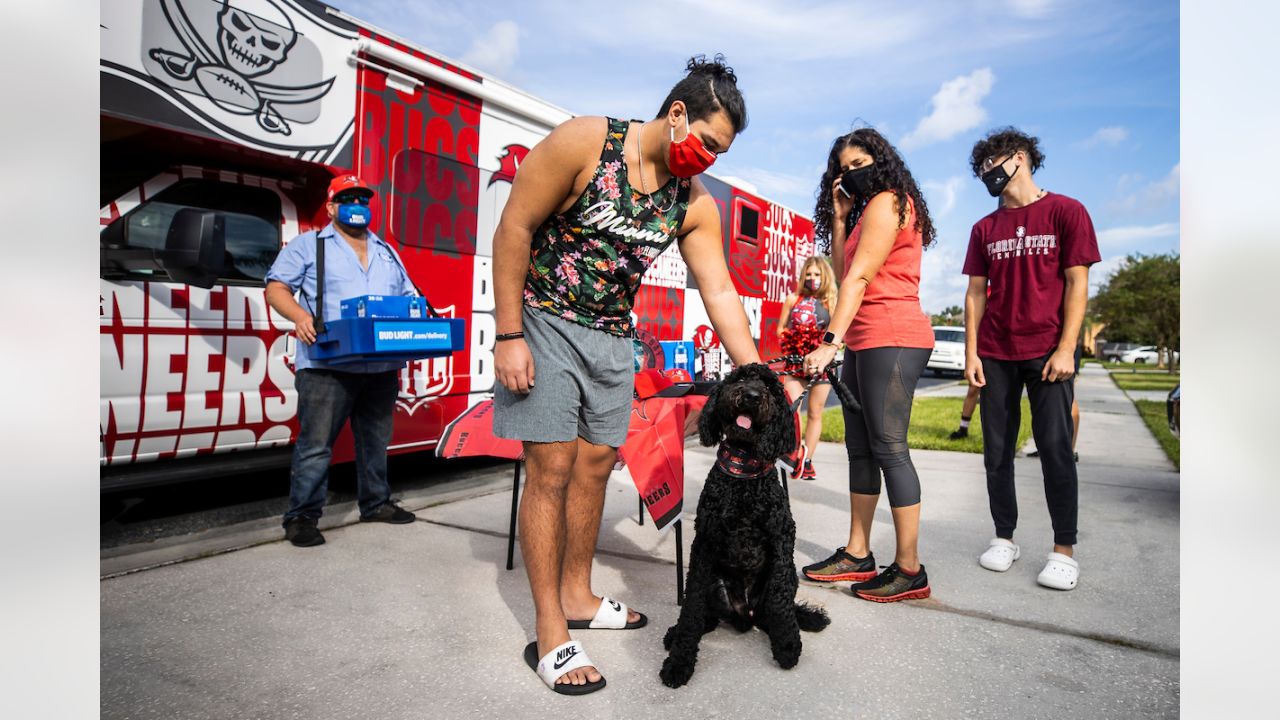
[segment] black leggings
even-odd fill
[[[849,461],[849,490],[854,494],[875,495],[880,494],[882,470],[891,507],[906,507],[920,503],[920,482],[908,451],[907,436],[915,387],[931,355],[931,349],[885,347],[858,351],[845,350],[842,371],[842,380],[862,406],[862,414],[844,409],[845,440]]]

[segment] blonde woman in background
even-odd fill
[[[805,355],[816,348],[830,321],[830,311],[836,304],[837,290],[834,272],[825,257],[813,256],[806,260],[799,271],[796,292],[788,296],[783,303],[777,331],[779,339],[801,327],[815,327],[819,332],[808,332],[813,340],[797,350],[799,355]],[[792,476],[807,480],[817,479],[812,463],[822,429],[822,415],[830,390],[829,382],[823,381],[811,389],[808,398],[808,417],[799,459]]]

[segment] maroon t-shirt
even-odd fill
[[[1055,193],[1047,193],[1043,198],[1024,207],[997,209],[974,225],[963,270],[966,275],[987,277],[990,282],[987,306],[978,331],[979,356],[1002,360],[1024,360],[1046,355],[1055,348],[1061,336],[1066,267],[1093,265],[1101,260],[1093,224],[1084,206],[1077,200]]]

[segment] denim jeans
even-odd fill
[[[391,440],[394,410],[399,384],[397,371],[374,373],[353,373],[316,369],[298,371],[295,381],[298,397],[299,432],[291,467],[290,507],[284,516],[284,522],[299,517],[318,519],[324,506],[333,444],[344,424],[350,420],[355,452],[359,509],[361,516],[367,516],[391,498],[387,474],[387,448]]]
[[[1018,516],[1014,479],[1014,460],[1020,423],[1022,390],[1026,387],[1030,402],[1032,430],[1039,456],[1047,505],[1051,516],[1055,544],[1074,546],[1077,542],[1078,478],[1071,447],[1073,428],[1071,409],[1074,393],[1073,379],[1047,383],[1040,377],[1049,355],[1019,362],[981,358],[986,384],[981,390],[981,413],[989,503],[997,538],[1012,539]]]

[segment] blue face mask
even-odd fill
[[[354,228],[364,228],[368,226],[371,220],[370,201],[368,197],[348,195],[338,201],[338,207],[336,219],[341,224]]]

